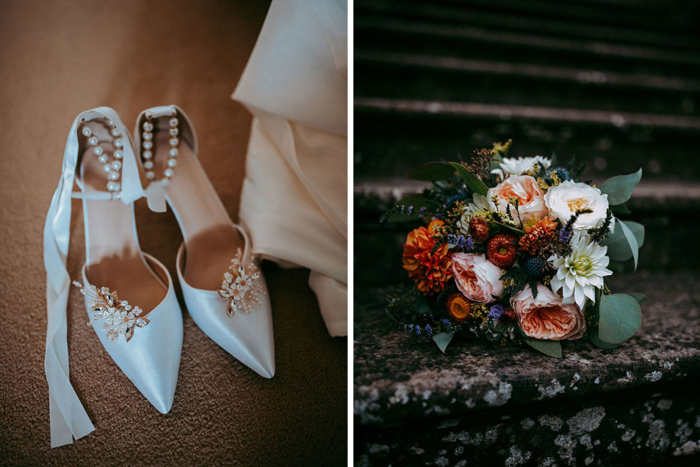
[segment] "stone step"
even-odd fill
[[[498,60],[479,60],[437,55],[368,50],[356,50],[354,56],[357,73],[356,79],[360,80],[378,66],[387,68],[374,75],[378,75],[383,71],[394,73],[404,73],[408,70],[416,70],[428,73],[434,72],[457,73],[460,78],[471,74],[492,77],[502,76],[522,80],[537,79],[548,85],[552,82],[560,82],[573,85],[588,85],[600,87],[610,87],[618,90],[628,88],[637,90],[656,91],[667,93],[700,93],[700,80],[689,78],[678,78],[665,75],[652,75],[633,73],[616,72],[578,67],[571,68],[547,65],[515,63]],[[368,86],[363,86],[361,81],[355,81],[361,92],[366,89],[374,93]]]
[[[505,28],[542,34],[588,38],[594,38],[600,41],[625,42],[651,45],[693,49],[700,48],[696,35],[693,30],[686,31],[679,29],[668,31],[653,30],[648,27],[631,26],[624,27],[614,26],[598,22],[606,15],[599,10],[607,5],[598,3],[593,6],[597,9],[596,22],[579,14],[552,21],[552,17],[524,15],[522,11],[504,9],[500,4],[498,10],[494,9],[492,4],[479,5],[473,2],[456,4],[447,2],[412,2],[409,7],[406,1],[388,0],[362,0],[355,3],[355,17],[374,14],[413,19],[418,19],[457,24],[468,24],[489,28]],[[664,15],[671,10],[667,4],[652,13]],[[639,1],[632,4],[628,3],[621,6],[639,6]],[[629,9],[622,14],[629,15]],[[531,2],[520,2],[526,4]]]
[[[355,7],[357,16],[367,12],[381,12],[392,15],[405,15],[418,14],[431,17],[439,15],[433,11],[438,8],[447,10],[453,17],[460,19],[459,12],[469,9],[473,12],[496,12],[510,19],[515,18],[542,17],[552,22],[565,22],[600,26],[611,25],[622,31],[632,28],[640,28],[652,33],[656,32],[674,34],[684,33],[690,35],[697,34],[698,16],[698,5],[682,0],[667,1],[663,0],[597,0],[569,2],[563,2],[555,0],[532,0],[525,2],[517,0],[471,0],[467,1],[435,0],[429,3],[434,8],[432,13],[421,0],[386,1],[376,0],[356,0]],[[512,21],[505,22],[504,26],[512,24]]]
[[[377,99],[394,99],[398,101],[427,101],[435,109],[440,102],[494,104],[522,107],[548,107],[557,109],[574,106],[580,109],[613,111],[617,114],[625,112],[695,116],[700,114],[700,80],[662,75],[634,74],[595,69],[575,68],[536,64],[437,56],[437,55],[359,50],[355,53],[355,93],[357,106],[378,106]]]
[[[362,49],[378,48],[399,51],[415,50],[440,55],[471,56],[479,54],[491,57],[503,56],[518,62],[535,60],[552,64],[563,63],[574,66],[582,61],[619,69],[647,69],[666,70],[670,73],[690,74],[700,66],[700,54],[697,50],[626,43],[606,42],[591,37],[568,37],[542,34],[538,32],[526,32],[502,28],[488,28],[471,25],[429,21],[380,15],[355,16],[355,47]]]
[[[700,244],[697,240],[697,217],[700,213],[700,183],[680,183],[676,181],[654,182],[642,180],[628,203],[633,215],[623,217],[645,224],[646,241],[640,252],[638,269],[639,275],[684,270],[697,270],[700,256]],[[355,185],[354,208],[354,245],[355,283],[359,286],[396,284],[408,279],[402,267],[401,254],[408,232],[420,224],[379,223],[379,219],[384,211],[408,195],[420,192],[427,184],[404,179],[394,179],[357,181]],[[621,272],[631,272],[633,268],[631,260],[621,265],[613,265]]]
[[[357,98],[355,109],[355,141],[354,166],[356,181],[403,176],[410,170],[425,162],[443,159],[457,160],[458,156],[469,157],[473,150],[491,146],[494,141],[503,141],[513,138],[512,157],[541,154],[548,157],[554,152],[565,162],[575,155],[577,160],[587,162],[592,178],[629,173],[643,167],[646,179],[663,177],[681,180],[694,180],[700,177],[697,137],[700,132],[700,117],[522,106],[512,106],[463,102],[421,101],[371,98]]]
[[[700,378],[700,303],[699,274],[613,275],[613,289],[646,293],[652,303],[643,306],[643,324],[637,335],[615,350],[599,350],[585,341],[564,342],[564,359],[551,359],[526,348],[462,340],[452,343],[444,356],[433,343],[398,331],[395,322],[383,311],[384,298],[392,288],[355,288],[355,355],[354,378],[355,458],[358,465],[620,465],[629,462],[645,465],[663,461],[679,465],[693,465],[700,453],[700,401],[696,393]]]

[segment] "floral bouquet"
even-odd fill
[[[392,316],[399,310],[414,315],[409,322],[400,324],[403,330],[432,338],[443,352],[455,335],[488,339],[504,345],[510,341],[523,342],[551,357],[562,357],[561,341],[587,337],[596,346],[610,350],[633,336],[642,323],[640,305],[647,300],[642,294],[612,294],[605,280],[611,275],[610,261],[625,261],[632,258],[636,269],[639,249],[644,242],[644,227],[639,223],[617,219],[616,215],[630,213],[625,205],[641,177],[641,172],[609,179],[599,188],[580,180],[586,165],[577,166],[573,160],[566,168],[558,165],[555,157],[507,158],[511,142],[474,152],[471,163],[433,162],[422,165],[408,175],[416,180],[433,182],[431,188],[403,200],[382,216],[382,221],[397,222],[420,221],[424,224],[408,234],[403,250],[403,265],[415,287],[403,288],[388,298],[388,310]]]

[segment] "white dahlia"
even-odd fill
[[[493,170],[492,173],[499,174],[503,180],[508,175],[520,175],[534,168],[535,164],[539,163],[543,168],[548,169],[551,165],[551,161],[549,158],[545,158],[541,156],[532,157],[504,158],[500,163],[500,169]]]
[[[551,281],[551,287],[554,292],[561,290],[564,304],[576,303],[582,311],[588,298],[595,304],[595,288],[602,289],[604,285],[603,277],[611,275],[612,271],[608,270],[609,259],[606,255],[608,247],[603,247],[591,241],[590,236],[582,231],[576,231],[571,240],[572,253],[565,257],[554,255],[548,259],[550,264],[558,271]]]
[[[473,201],[464,207],[459,221],[457,221],[457,226],[463,235],[469,235],[469,223],[473,215],[478,212],[491,212],[495,211],[495,205],[485,197],[475,192],[473,196]]]

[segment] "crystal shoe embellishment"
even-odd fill
[[[228,308],[228,312],[230,317],[234,316],[234,311],[238,309],[250,314],[254,308],[261,305],[260,296],[265,294],[262,288],[256,281],[260,276],[257,266],[252,260],[246,265],[243,264],[243,254],[240,248],[235,258],[231,260],[230,272],[225,272],[221,288],[218,292],[219,296],[224,299],[229,301]]]
[[[127,342],[133,337],[135,327],[144,327],[150,322],[147,318],[139,317],[143,311],[137,306],[132,306],[126,301],[119,301],[117,292],[112,292],[106,287],[97,288],[91,285],[85,287],[80,283],[74,280],[73,284],[80,288],[80,292],[88,298],[88,307],[93,316],[88,325],[91,325],[100,319],[104,318],[103,330],[107,330],[107,337],[114,345],[120,335],[124,335]]]

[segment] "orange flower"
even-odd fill
[[[435,219],[430,222],[427,228],[429,235],[433,236],[434,235],[439,234],[441,229],[444,225],[445,223],[444,221],[439,219]]]
[[[408,234],[403,253],[403,268],[407,270],[410,276],[414,281],[421,292],[426,295],[439,292],[444,289],[446,282],[452,277],[451,262],[448,252],[448,244],[443,244],[433,252],[436,240],[430,237],[428,229],[424,227],[419,227]]]
[[[446,304],[450,317],[459,323],[463,322],[470,317],[471,311],[471,304],[460,292],[452,292],[448,296]]]
[[[526,234],[519,240],[519,250],[526,251],[531,255],[535,255],[541,250],[549,245],[554,236],[557,223],[546,217],[526,229]]]
[[[473,238],[478,242],[482,243],[487,241],[489,237],[490,230],[489,225],[485,218],[473,217],[469,223],[469,230]]]
[[[510,235],[501,233],[493,237],[489,242],[487,246],[487,255],[489,260],[497,266],[502,267],[509,267],[513,265],[517,258],[516,255],[516,239]]]

